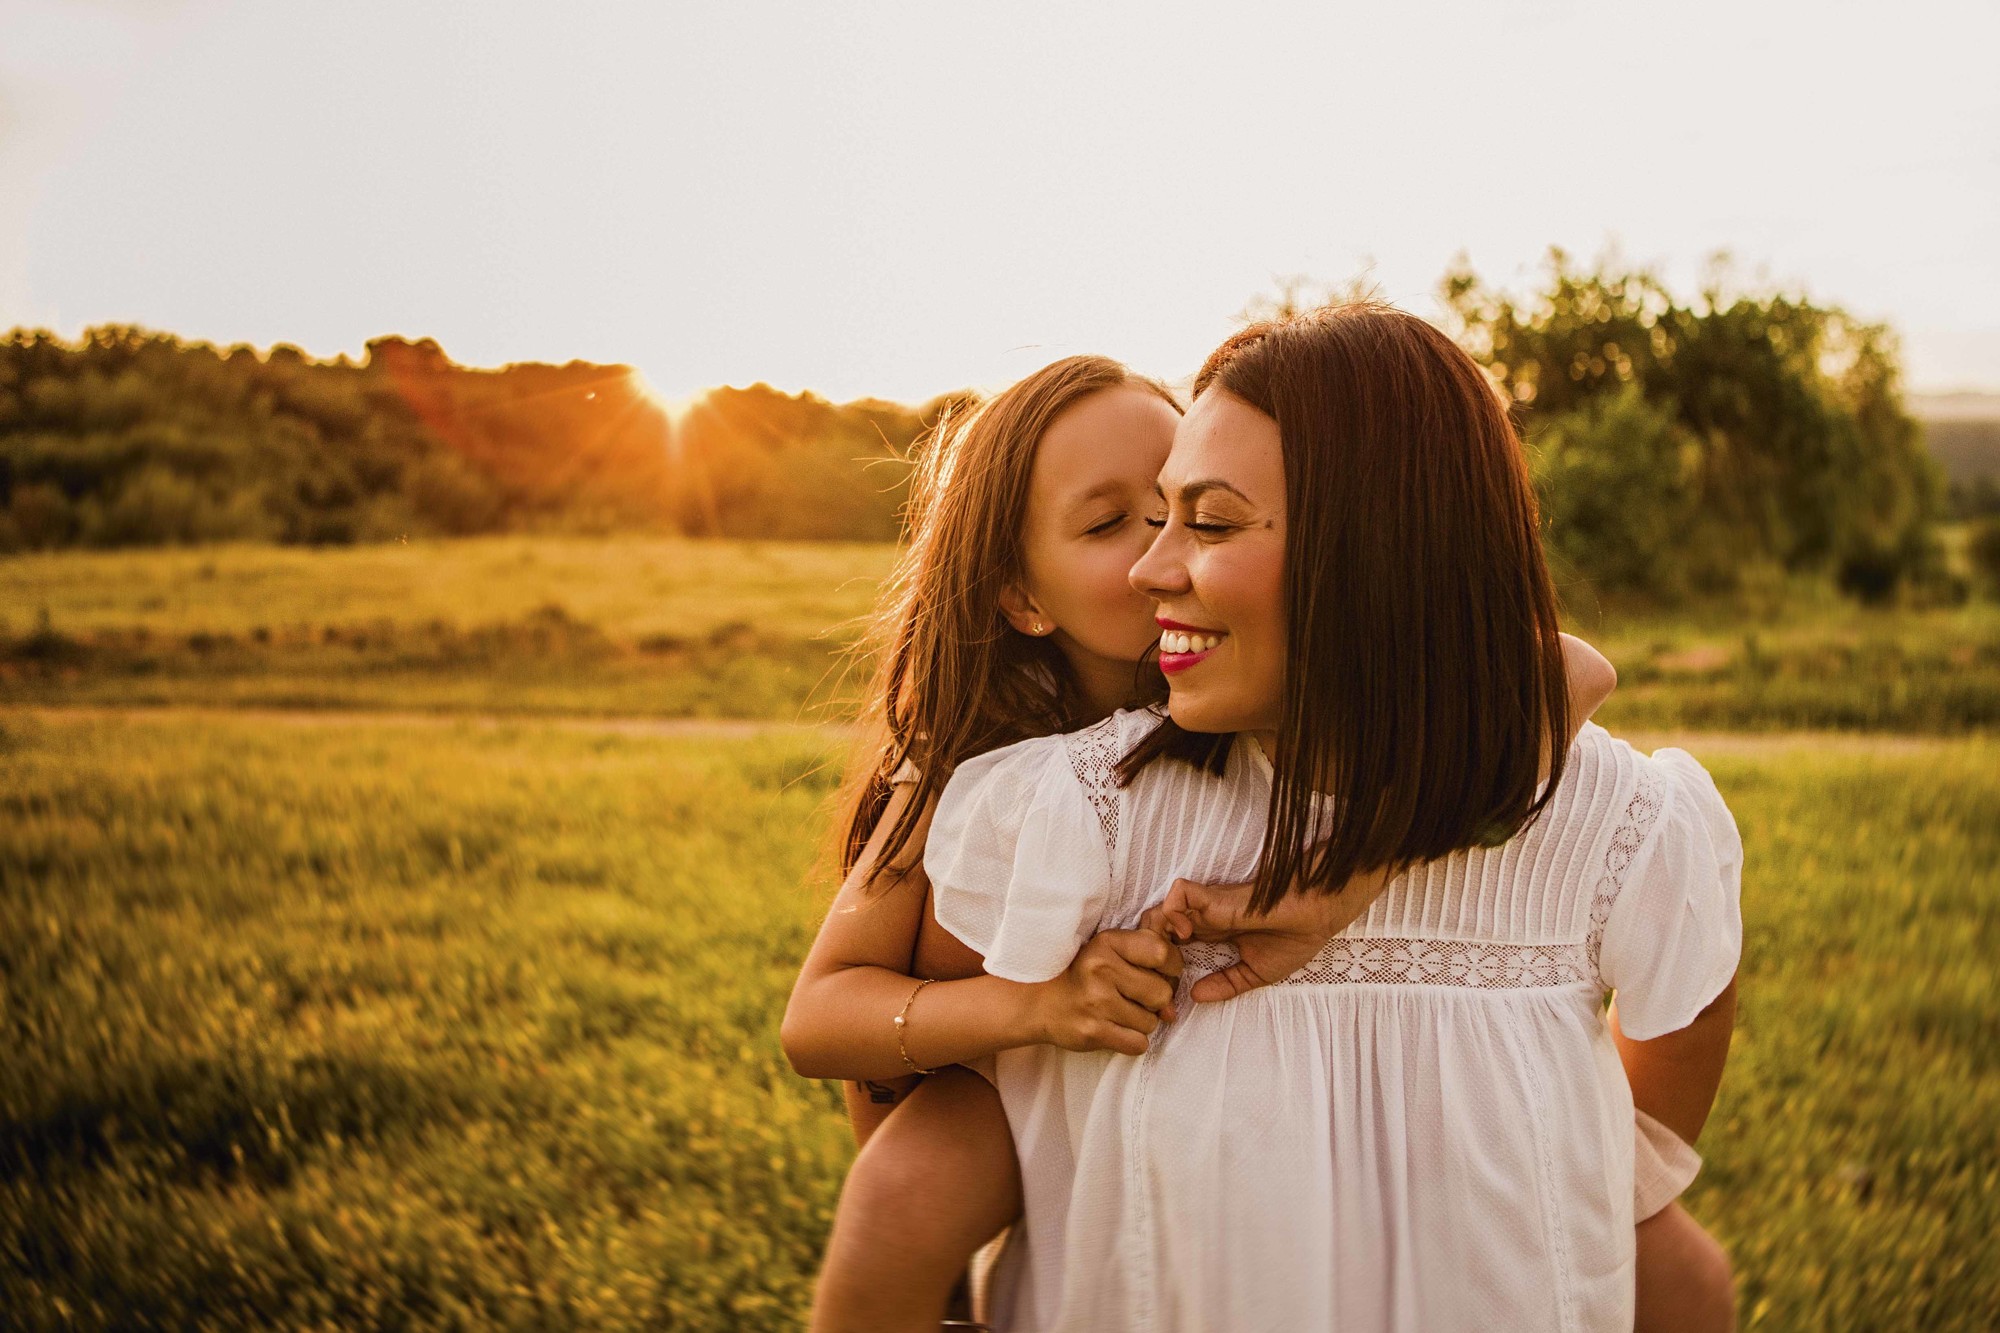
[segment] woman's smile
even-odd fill
[[[1187,624],[1158,616],[1155,621],[1161,626],[1159,664],[1162,671],[1171,674],[1187,670],[1201,662],[1215,650],[1227,635],[1226,631]]]

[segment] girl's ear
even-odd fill
[[[1036,601],[1019,583],[1010,583],[1000,592],[999,603],[1002,614],[1015,630],[1031,637],[1042,637],[1054,630],[1055,626]]]

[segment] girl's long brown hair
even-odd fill
[[[974,409],[942,420],[916,466],[908,512],[909,542],[892,575],[870,636],[878,662],[863,718],[865,740],[843,786],[838,861],[842,877],[851,872],[889,802],[891,775],[907,757],[921,774],[907,811],[923,811],[963,759],[1026,738],[1071,730],[1088,720],[1082,689],[1067,659],[1053,641],[1014,632],[1001,614],[1000,595],[1023,571],[1023,528],[1035,453],[1048,428],[1063,411],[1090,393],[1130,384],[1156,393],[1179,410],[1169,391],[1106,357],[1072,356],[1042,368]],[[904,857],[914,819],[905,817],[892,830],[868,873],[868,882]],[[1135,664],[1134,702],[1164,698],[1164,681],[1154,664]]]
[[[1228,391],[1278,422],[1287,495],[1284,586],[1288,648],[1275,779],[1251,909],[1264,910],[1292,891],[1335,891],[1363,870],[1407,865],[1509,838],[1542,810],[1563,775],[1570,710],[1554,591],[1541,550],[1538,512],[1520,441],[1496,393],[1470,356],[1427,322],[1377,302],[1356,302],[1243,329],[1209,356],[1193,392]],[[1126,781],[1157,757],[1176,757],[1219,772],[1230,738],[1191,734],[1168,721],[1132,751],[1120,767]],[[1545,794],[1536,791],[1545,752],[1551,769]],[[1331,798],[1331,808],[1314,818],[1315,793]]]

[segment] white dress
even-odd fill
[[[1616,987],[1623,1031],[1640,1040],[1685,1027],[1730,981],[1740,952],[1740,839],[1709,774],[1680,749],[1646,755],[1586,723],[1543,817],[1501,847],[1456,853],[1398,876],[1364,915],[1288,981],[1224,1003],[1191,1004],[1186,986],[1236,956],[1228,946],[1187,945],[1179,1020],[1156,1031],[1143,1057],[1029,1046],[1000,1053],[997,1080],[1021,1164],[1025,1212],[993,1276],[998,1329],[1213,1333],[1328,1330],[1630,1330],[1634,1311],[1634,1105],[1602,1011],[1606,992]],[[1213,884],[1251,879],[1266,816],[1271,768],[1254,740],[1238,738],[1220,779],[1162,760],[1121,790],[1111,768],[1160,715],[1125,710],[1082,732],[1022,742],[962,763],[941,796],[925,852],[938,919],[1002,977],[1033,982],[1058,975],[1092,933],[1132,925],[1180,877]]]

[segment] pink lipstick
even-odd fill
[[[1155,618],[1162,630],[1159,640],[1159,664],[1163,672],[1171,675],[1194,667],[1216,650],[1226,636],[1226,632],[1208,629],[1161,616]]]

